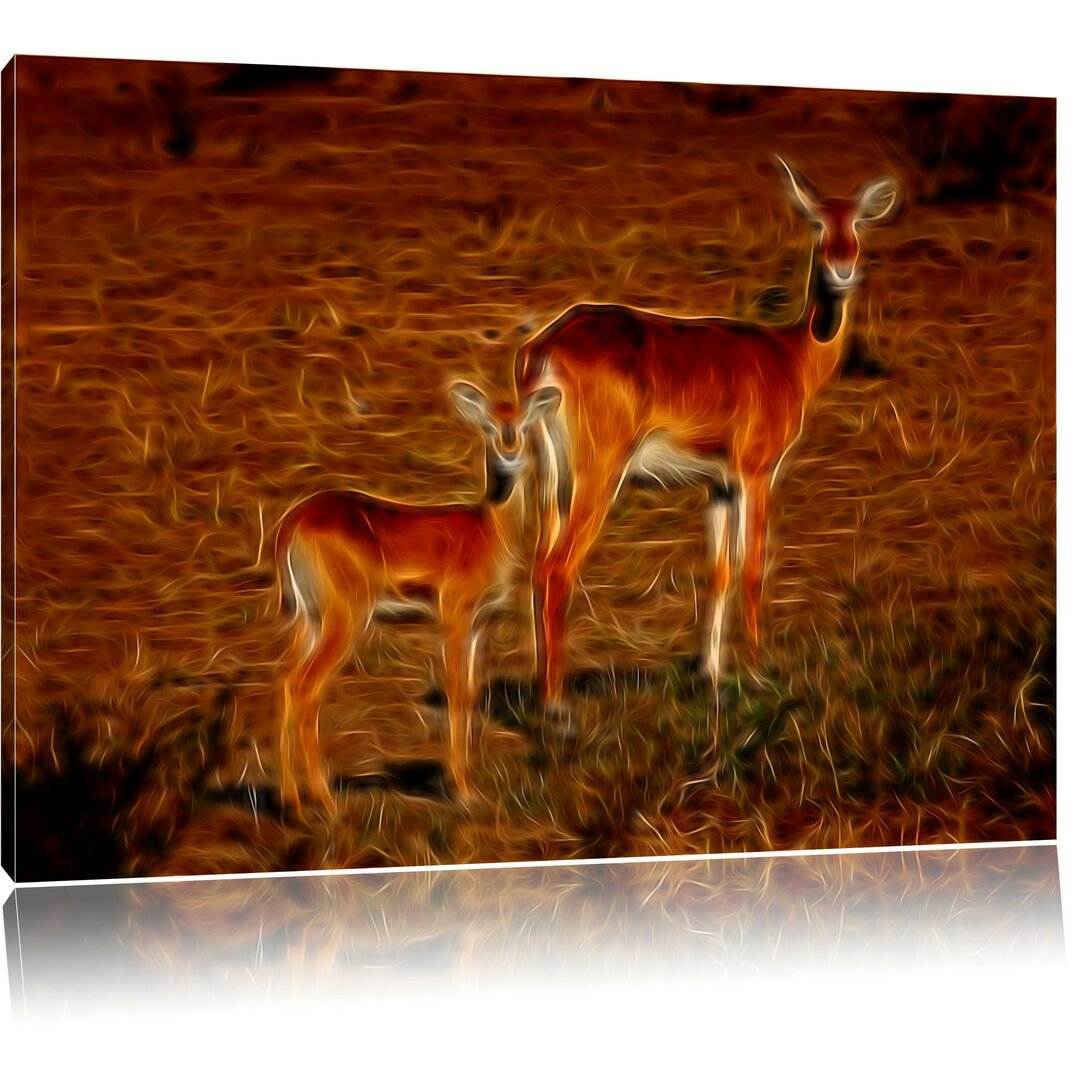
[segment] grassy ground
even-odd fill
[[[19,66],[16,728],[3,767],[17,770],[23,877],[290,869],[1049,837],[1054,833],[1055,622],[1054,119],[1052,102],[363,73],[282,72],[189,65],[21,60]],[[510,395],[512,355],[526,334],[577,301],[622,302],[683,315],[726,314],[779,324],[796,315],[809,253],[807,229],[786,206],[770,155],[792,159],[824,193],[848,194],[879,173],[896,175],[905,193],[901,215],[864,239],[866,285],[856,302],[856,343],[842,377],[823,393],[781,483],[772,520],[761,661],[750,666],[736,626],[731,673],[718,699],[685,677],[706,577],[702,493],[633,491],[618,503],[573,601],[570,645],[580,736],[561,742],[532,709],[525,587],[495,628],[486,666],[489,706],[474,749],[479,799],[466,808],[443,797],[441,713],[424,700],[438,683],[438,639],[428,626],[386,626],[332,685],[321,719],[326,755],[341,784],[339,821],[297,824],[277,813],[275,674],[286,636],[273,610],[272,524],[301,496],[344,485],[418,502],[477,496],[480,449],[442,397],[450,376],[470,377],[498,396]]]

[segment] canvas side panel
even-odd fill
[[[14,75],[16,62],[14,58],[3,68],[0,109],[0,139],[2,143],[2,181],[0,193],[0,234],[2,238],[2,259],[0,263],[0,368],[2,372],[0,435],[0,530],[2,537],[0,556],[0,688],[0,744],[2,748],[0,826],[0,856],[4,868],[14,881],[16,874],[14,857],[15,817],[14,752],[15,734],[14,685],[14,437],[15,342],[14,337],[14,255],[15,235],[14,128],[15,108]]]
[[[1048,354],[1046,358],[1046,379],[1051,400],[1049,415],[1057,415],[1057,339],[1056,332],[1058,307],[1057,256],[1057,140],[1055,136],[1054,159],[1055,171],[1054,200],[1054,250],[1051,262],[1051,280],[1049,284],[1054,314],[1049,326]],[[1058,788],[1059,765],[1056,738],[1058,710],[1057,651],[1057,609],[1055,605],[1048,655],[1044,661],[1054,723],[1054,790],[1056,799]],[[1052,478],[1055,496],[1054,533],[1054,551],[1056,560],[1057,546],[1057,468]],[[1053,127],[1056,136],[1059,125],[1058,103],[1056,98],[1046,103],[1053,116]],[[1054,580],[1056,589],[1058,579],[1057,566],[1055,561]],[[1055,826],[1058,821],[1055,801]],[[1055,827],[1055,838],[1058,834]]]
[[[25,997],[24,970],[22,952],[22,942],[20,934],[17,891],[13,890],[3,907],[3,927],[8,981],[11,1007],[14,1015],[21,1015]]]

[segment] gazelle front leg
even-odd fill
[[[746,620],[750,643],[751,659],[756,663],[760,646],[760,627],[759,616],[765,567],[766,535],[770,496],[771,478],[767,476],[751,475],[744,478],[742,508],[745,521],[745,533],[743,583]]]
[[[711,565],[708,614],[705,621],[702,660],[704,673],[716,689],[725,670],[727,648],[725,622],[737,558],[736,551],[742,518],[741,499],[733,488],[717,483],[710,487],[710,498],[706,513]]]

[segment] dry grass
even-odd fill
[[[1055,613],[1054,162],[1052,103],[350,72],[324,79],[195,65],[25,60],[19,62],[16,738],[5,743],[4,769],[18,768],[21,877],[291,869],[1047,837],[1054,835]],[[274,616],[271,526],[297,498],[345,485],[419,502],[477,495],[478,445],[451,415],[442,390],[450,376],[469,376],[497,395],[509,395],[513,352],[527,333],[579,300],[626,303],[687,315],[723,313],[779,323],[795,315],[808,253],[807,229],[787,210],[769,155],[779,150],[827,192],[847,194],[872,175],[894,173],[906,193],[902,215],[864,240],[868,282],[857,303],[858,345],[847,374],[824,392],[780,487],[771,529],[762,663],[736,663],[718,703],[683,677],[705,579],[701,493],[634,492],[616,506],[571,609],[581,738],[570,745],[551,738],[532,710],[525,591],[495,631],[488,666],[493,702],[475,748],[480,802],[466,809],[438,796],[444,734],[424,695],[437,681],[437,639],[429,626],[387,627],[334,684],[321,719],[327,756],[343,783],[340,821],[302,826],[275,813],[276,729],[271,687],[286,631]]]

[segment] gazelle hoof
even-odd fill
[[[335,817],[337,812],[336,802],[328,786],[324,783],[314,787],[302,794],[295,788],[287,797],[283,792],[282,807],[288,818],[301,823],[309,822],[320,817]]]
[[[725,669],[706,657],[698,654],[677,665],[678,683],[682,698],[693,698],[699,695],[718,692],[724,680]]]

